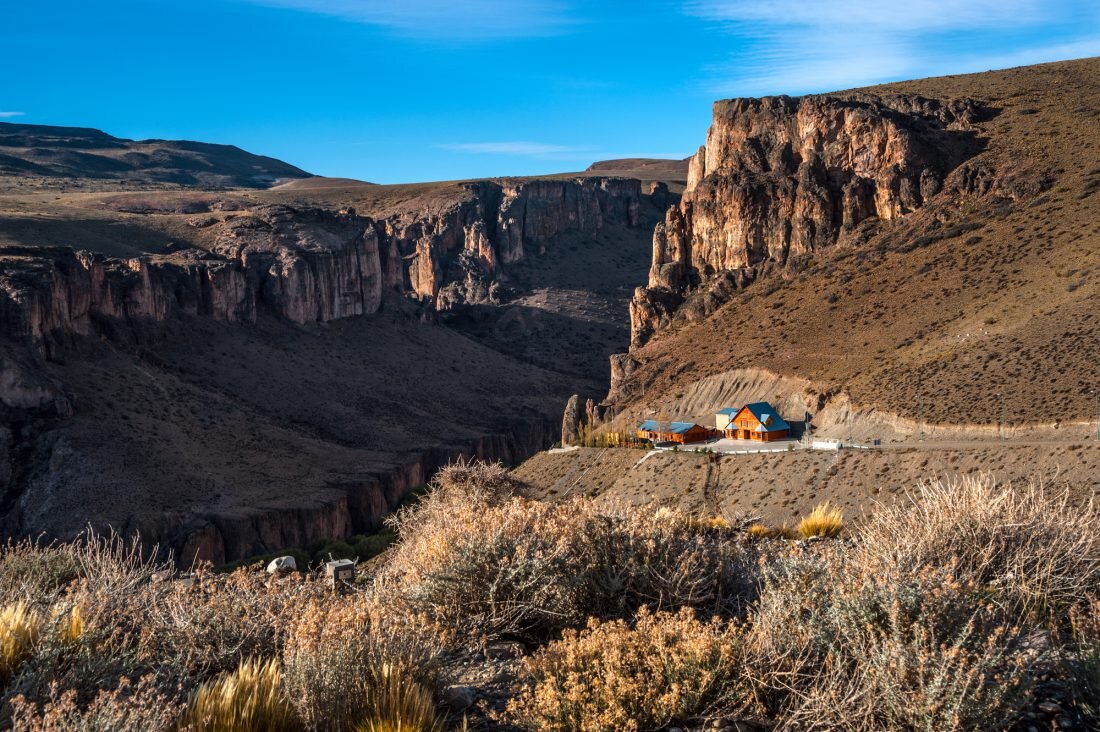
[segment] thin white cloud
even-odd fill
[[[556,156],[568,154],[581,154],[585,152],[585,148],[524,141],[503,141],[499,142],[465,143],[457,144],[443,144],[438,147],[455,152],[535,157]]]
[[[257,4],[327,15],[354,22],[383,27],[403,36],[433,40],[462,42],[493,39],[558,35],[576,22],[564,0],[418,0],[249,0]]]
[[[816,92],[848,88],[903,78],[980,70],[1095,54],[1096,42],[1087,38],[1052,47],[1039,42],[1032,48],[1019,48],[1003,53],[992,53],[971,40],[993,33],[1019,31],[1047,23],[1078,22],[1083,29],[1096,27],[1086,20],[1097,12],[1082,2],[1052,3],[1036,0],[841,0],[685,0],[686,11],[741,39],[749,50],[738,57],[707,68],[710,91],[726,96]]]
[[[11,118],[15,117],[24,116],[25,112],[13,111],[0,111],[0,118]]]

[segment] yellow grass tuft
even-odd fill
[[[746,533],[751,537],[758,539],[769,538],[772,534],[772,530],[763,523],[757,522],[752,524],[746,529]]]
[[[403,665],[386,663],[376,671],[377,677],[367,690],[371,697],[370,702],[371,712],[367,720],[357,727],[358,732],[443,732],[443,720],[437,713],[434,699],[430,690],[415,679]]]
[[[4,606],[0,611],[0,685],[6,685],[19,670],[23,663],[29,659],[33,652],[33,648],[39,637],[42,626],[42,619],[23,601]]]
[[[75,604],[65,615],[61,621],[58,633],[61,642],[71,645],[79,644],[85,633],[86,625],[84,618],[83,607],[79,604]]]
[[[803,538],[820,537],[833,537],[839,534],[844,525],[842,512],[838,509],[830,507],[830,502],[826,502],[815,507],[808,516],[802,519],[798,525],[798,532]]]
[[[300,727],[292,710],[283,698],[281,691],[281,671],[277,660],[244,660],[237,670],[200,686],[194,695],[180,722],[180,728],[197,731],[246,732],[262,729],[271,732],[289,732]]]

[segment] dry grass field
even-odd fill
[[[590,448],[534,455],[515,470],[517,477],[530,485],[535,496],[556,502],[580,495],[634,504],[669,506],[700,516],[752,516],[772,526],[792,525],[825,500],[843,511],[848,521],[861,521],[879,505],[906,499],[918,482],[928,476],[990,476],[1006,485],[1020,487],[1039,481],[1052,490],[1070,489],[1077,501],[1100,500],[1100,442],[1053,445],[1009,446],[978,444],[965,448],[893,448],[877,450],[801,451],[721,456],[696,453],[687,448],[678,452],[651,452],[637,450]]]

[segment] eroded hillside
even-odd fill
[[[611,402],[621,414],[675,405],[704,381],[734,381],[747,371],[805,380],[797,392],[759,395],[780,400],[794,396],[813,413],[835,406],[833,424],[872,412],[898,434],[913,434],[919,425],[996,425],[1004,414],[1008,425],[1085,426],[1095,408],[1090,390],[1098,388],[1100,241],[1100,60],[1092,59],[965,76],[937,78],[801,99],[775,98],[718,102],[707,144],[693,160],[686,194],[657,228],[648,286],[637,291],[631,306],[633,349],[613,360]],[[698,418],[719,405],[697,402]]]

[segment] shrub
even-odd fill
[[[318,600],[296,610],[297,617],[290,627],[283,655],[287,693],[307,728],[313,730],[334,730],[349,729],[359,722],[373,718],[379,725],[388,717],[379,701],[398,692],[397,686],[429,690],[434,688],[438,671],[438,642],[424,622],[414,618],[398,618],[387,615],[357,596],[335,600]],[[411,696],[422,692],[407,691]]]
[[[1021,642],[1022,633],[1003,624],[977,587],[954,581],[951,568],[928,569],[911,577],[882,576],[877,567],[855,563],[847,551],[827,549],[820,554],[801,552],[778,558],[769,566],[759,602],[752,617],[749,638],[751,675],[759,680],[758,699],[771,715],[781,718],[787,728],[845,730],[987,729],[996,728],[1014,715],[1033,682],[1027,668],[1037,659]]]
[[[0,687],[5,687],[28,659],[32,656],[44,622],[34,611],[29,608],[26,602],[21,601],[3,607],[0,611]]]
[[[441,487],[424,498],[416,508],[398,513],[395,523],[400,539],[377,582],[385,598],[407,605],[470,638],[507,636],[532,641],[542,641],[564,628],[581,623],[588,614],[603,617],[630,616],[641,604],[663,609],[690,606],[713,612],[733,605],[745,591],[743,576],[749,568],[734,532],[705,527],[681,512],[602,504],[580,498],[551,505],[465,484],[459,489]]]
[[[829,501],[815,507],[810,514],[800,521],[797,528],[798,533],[802,538],[821,537],[833,537],[839,534],[844,525],[842,512],[838,509],[830,507]]]
[[[508,705],[508,716],[515,722],[536,730],[592,732],[665,728],[669,724],[690,722],[740,705],[744,697],[738,659],[742,638],[738,629],[717,619],[707,622],[698,621],[691,610],[654,614],[641,610],[634,629],[622,620],[603,622],[590,619],[586,631],[566,631],[560,641],[550,643],[526,661],[527,681],[516,698]]]
[[[1074,609],[1071,615],[1072,638],[1067,650],[1067,671],[1064,675],[1070,682],[1068,686],[1071,692],[1076,710],[1085,720],[1095,726],[1100,727],[1100,599],[1093,598],[1086,606]]]
[[[139,634],[138,656],[144,661],[170,666],[181,674],[203,680],[215,674],[232,671],[250,657],[276,657],[289,623],[301,604],[327,593],[321,582],[295,576],[280,578],[253,567],[226,575],[201,569],[192,581],[151,584],[135,595],[125,607],[114,610],[115,616],[128,613]]]
[[[508,635],[538,639],[579,618],[573,581],[578,568],[570,552],[569,528],[576,523],[566,515],[577,510],[576,504],[551,505],[519,499],[508,499],[473,484],[456,488],[437,488],[422,499],[417,507],[396,513],[394,524],[400,538],[377,581],[385,595],[471,637]]]
[[[175,726],[175,722],[182,708],[158,690],[152,676],[145,676],[135,686],[126,678],[122,678],[115,690],[99,692],[89,704],[82,706],[78,703],[76,691],[71,689],[61,693],[56,682],[51,687],[49,696],[41,710],[21,696],[12,701],[14,729],[30,732],[166,732]]]
[[[37,541],[28,540],[14,542],[10,541],[0,550],[0,601],[9,602],[24,600],[43,605],[51,604],[60,594],[62,590],[80,576],[80,567],[70,546],[53,544],[44,545]]]
[[[1100,512],[1094,504],[1071,506],[1067,492],[1054,494],[1034,484],[1021,491],[998,485],[991,476],[985,475],[949,481],[938,480],[920,483],[911,503],[877,506],[870,520],[857,533],[855,562],[878,567],[899,576],[918,574],[923,568],[953,566],[957,579],[987,590],[1009,618],[1024,612],[1035,617],[1076,604],[1100,586],[1100,536],[1094,528],[1100,524]]]
[[[294,730],[300,728],[292,710],[282,696],[280,667],[277,661],[248,660],[241,663],[239,669],[199,686],[180,721],[180,727],[198,732],[209,730],[215,732],[251,732],[258,730],[277,732]]]

